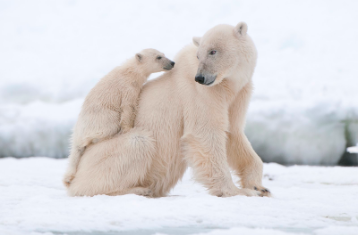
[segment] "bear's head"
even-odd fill
[[[170,70],[174,67],[175,63],[175,62],[171,61],[170,59],[166,58],[164,54],[154,49],[145,49],[135,55],[137,62],[141,67],[145,73],[153,73],[163,71]]]
[[[245,85],[251,78],[256,64],[257,53],[254,45],[251,39],[247,34],[247,23],[241,22],[234,27],[229,25],[218,25],[206,32],[203,37],[193,37],[193,43],[198,47],[197,56],[199,61],[199,65],[195,79],[195,81],[203,85],[212,86],[221,83],[225,79],[231,79],[241,86]]]

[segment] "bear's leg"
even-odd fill
[[[262,186],[263,162],[253,149],[250,143],[244,133],[237,132],[236,134],[230,133],[228,136],[228,161],[231,168],[235,170],[237,174],[240,178],[240,182],[243,188],[254,189],[260,193],[260,196],[271,196],[270,191]]]
[[[225,146],[222,151],[221,142],[225,145],[225,141],[217,141],[213,139],[215,142],[212,147],[203,145],[206,141],[200,141],[192,135],[187,135],[181,139],[182,152],[194,171],[194,178],[201,183],[208,189],[210,194],[217,196],[225,197],[237,195],[256,196],[259,194],[253,189],[240,189],[235,186],[232,180],[227,161]],[[213,137],[220,135],[211,135]]]
[[[152,197],[152,190],[148,189],[150,188],[140,187],[133,187],[135,188],[131,188],[123,190],[117,190],[106,194],[110,196],[115,196],[119,195],[132,194],[140,195],[141,196]]]
[[[122,194],[133,193],[141,195],[148,194],[149,190],[140,190],[138,186],[142,186],[146,175],[150,169],[155,151],[155,141],[152,136],[152,133],[134,128],[126,134],[116,136],[111,139],[105,140],[97,144],[89,146],[82,157],[76,174],[74,179],[68,189],[69,196],[92,196],[100,194],[105,194],[118,195]]]
[[[252,83],[250,82],[244,86],[235,99],[229,109],[229,121],[230,123],[227,141],[227,156],[230,167],[235,170],[237,174],[241,179],[241,184],[243,188],[254,189],[259,192],[261,196],[269,196],[271,192],[262,186],[263,162],[253,149],[250,143],[244,133],[245,119],[246,112],[250,101],[252,90]]]
[[[69,163],[67,171],[63,179],[63,183],[68,188],[74,178],[81,158],[84,153],[85,149],[91,145],[96,144],[104,140],[104,139],[108,139],[114,137],[120,131],[120,127],[119,123],[120,115],[118,112],[112,111],[110,112],[106,112],[106,116],[103,115],[100,119],[102,122],[100,125],[96,125],[96,128],[92,127],[88,131],[77,133],[79,132],[74,132],[72,139],[72,144],[71,151],[69,157]]]

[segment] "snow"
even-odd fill
[[[132,234],[285,234],[356,234],[358,221],[358,167],[331,167],[297,166],[286,167],[273,163],[264,165],[264,175],[263,184],[271,190],[273,197],[269,198],[236,196],[228,198],[211,197],[202,186],[191,179],[191,170],[187,171],[183,179],[172,191],[168,197],[152,199],[134,195],[127,195],[114,197],[102,195],[91,197],[68,197],[61,181],[68,160],[35,157],[23,159],[6,158],[0,159],[0,234],[9,234],[70,234]]]
[[[144,48],[152,47],[164,52],[171,59],[182,47],[190,43],[193,36],[202,36],[209,28],[221,23],[236,25],[239,21],[246,21],[249,27],[248,31],[257,46],[259,57],[254,76],[255,89],[248,116],[246,132],[255,149],[264,160],[286,163],[335,165],[346,150],[346,146],[354,146],[357,142],[358,110],[357,105],[357,1],[300,0],[294,1],[228,1],[185,1],[171,2],[163,0],[151,1],[26,1],[0,1],[0,156],[26,157],[31,156],[66,157],[68,153],[68,139],[80,109],[81,101],[98,80],[114,67]]]

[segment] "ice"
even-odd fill
[[[321,102],[310,105],[304,102],[284,101],[273,101],[271,102],[254,100],[250,106],[246,128],[246,133],[256,152],[261,156],[264,161],[288,164],[332,165],[336,165],[346,150],[346,146],[357,143],[357,113],[354,109],[339,104],[328,102]]]
[[[58,104],[37,101],[26,105],[12,104],[8,104],[0,106],[0,157],[12,156],[15,157],[46,156],[56,158],[68,157],[69,147],[69,140],[73,126],[76,120],[83,101],[82,98],[67,102]]]
[[[347,150],[349,153],[358,153],[358,146],[354,146],[352,147],[348,147]]]
[[[357,113],[353,113],[352,109],[341,110],[341,106],[332,106],[326,103],[308,107],[302,103],[286,102],[271,102],[254,100],[250,107],[246,128],[246,133],[256,151],[264,161],[291,164],[335,165],[346,150],[347,140],[346,131],[349,127],[349,123],[357,123]],[[60,103],[50,103],[38,101],[24,105],[16,104],[9,104],[0,106],[0,156],[28,157],[37,155],[58,158],[68,157],[69,139],[71,131],[81,107],[83,99],[76,99],[71,101]],[[357,142],[357,139],[352,141]]]
[[[221,23],[236,25],[240,21],[247,22],[250,34],[258,48],[258,61],[253,80],[255,88],[247,120],[246,132],[255,149],[265,161],[276,161],[286,164],[318,164],[335,165],[346,151],[346,147],[354,146],[358,142],[357,63],[358,33],[357,16],[357,1],[312,1],[306,0],[286,1],[191,1],[171,2],[163,0],[154,1],[111,1],[101,2],[93,0],[67,1],[15,1],[0,1],[0,156],[26,157],[31,156],[66,157],[68,153],[68,139],[80,109],[82,100],[94,84],[114,67],[144,48],[152,47],[164,52],[169,58],[173,58],[180,49],[191,42],[193,36],[202,36],[209,28]]]
[[[358,167],[324,167],[296,166],[286,167],[273,163],[264,165],[263,185],[271,190],[273,197],[269,198],[236,196],[228,198],[221,198],[209,195],[201,185],[191,179],[192,175],[189,169],[183,178],[167,197],[152,199],[134,195],[115,196],[115,197],[100,195],[92,197],[68,197],[61,181],[67,163],[67,159],[56,159],[35,157],[23,159],[5,158],[0,160],[0,234],[7,234],[53,234],[66,234],[70,235],[83,234],[93,235],[144,234],[256,234],[328,234],[356,234],[358,223]],[[238,179],[234,176],[234,182]]]

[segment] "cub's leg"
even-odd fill
[[[75,127],[74,132],[72,139],[72,145],[69,157],[69,162],[68,169],[64,177],[63,182],[66,187],[68,187],[75,176],[81,158],[86,148],[91,145],[99,142],[105,139],[111,138],[120,131],[120,126],[119,122],[120,118],[120,113],[116,111],[108,111],[99,113],[95,116],[91,117],[91,115],[86,116],[79,119]]]
[[[70,154],[68,158],[69,160],[68,167],[63,179],[63,182],[66,187],[70,187],[69,186],[74,178],[77,170],[78,164],[79,166],[80,159],[83,154],[85,150],[86,146],[90,144],[90,141],[88,140],[83,143],[85,144],[75,146],[71,148],[71,150]]]
[[[121,113],[120,125],[121,131],[122,134],[127,133],[130,129],[134,127],[134,122],[136,115],[136,105],[134,104],[130,104],[132,105],[125,105],[121,107],[122,112]]]

